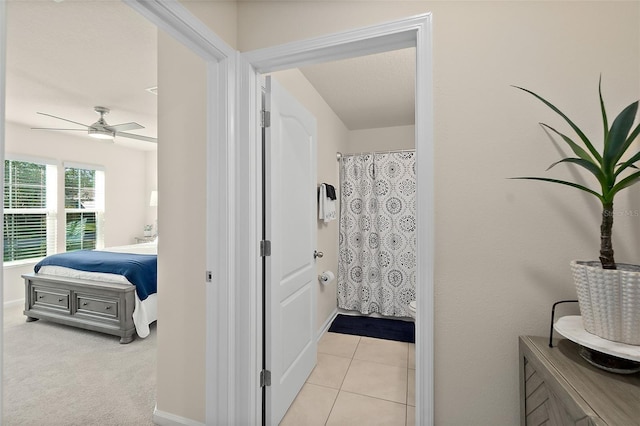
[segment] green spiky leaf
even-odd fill
[[[572,128],[580,138],[596,160],[600,163],[602,163],[602,157],[590,141],[578,126],[573,123],[567,116],[554,105],[545,99],[533,92],[527,89],[517,86],[512,86],[534,96],[563,118]]]
[[[547,171],[558,164],[565,163],[570,163],[575,164],[584,168],[593,174],[601,185],[606,184],[605,178],[600,168],[595,165],[591,162],[580,158],[564,158],[550,165],[547,169]]]
[[[632,174],[623,179],[614,186],[611,191],[608,198],[613,203],[613,197],[621,190],[628,187],[633,185],[640,181],[640,171]]]
[[[634,123],[638,108],[638,100],[628,106],[617,116],[612,125],[604,145],[603,162],[603,166],[607,172],[613,173],[613,169],[624,153],[629,134]]]
[[[637,138],[640,134],[640,124],[638,124],[635,128],[628,136],[624,144],[624,146],[622,150],[623,154],[622,155],[627,152],[627,151],[631,145]],[[617,171],[616,174],[620,174]]]
[[[600,201],[604,203],[605,201],[601,194],[598,193],[593,190],[582,185],[571,182],[560,180],[548,178],[534,177],[514,177],[510,179],[530,180],[534,180],[547,182],[559,184],[568,186],[579,189],[597,197]]]
[[[599,167],[599,164],[595,162],[591,156],[582,148],[573,141],[572,139],[558,131],[554,128],[544,123],[539,123],[544,127],[548,129],[556,134],[562,138],[565,143],[567,143],[574,153],[580,158],[584,160],[593,163],[597,167]]]
[[[637,169],[639,168],[633,164],[638,161],[640,161],[640,152],[638,152],[626,161],[623,163],[621,163],[615,173],[615,176],[617,176],[621,173],[628,168],[632,168]]]
[[[603,124],[604,134],[603,140],[607,140],[609,131],[608,122],[606,111],[602,95],[601,85],[602,81],[602,79],[600,75],[598,87],[599,98],[601,110]]]

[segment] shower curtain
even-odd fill
[[[416,261],[416,237],[415,198],[416,190],[415,151],[407,152],[373,153],[341,157],[340,165],[341,191],[338,278],[338,307],[358,311],[364,314],[377,313],[386,316],[404,317],[409,316],[408,305],[415,297]]]

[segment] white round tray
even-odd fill
[[[621,343],[608,340],[599,337],[586,331],[583,325],[581,316],[563,316],[554,325],[554,329],[560,334],[566,338],[578,344],[603,353],[632,361],[640,362],[640,346]]]

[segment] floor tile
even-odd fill
[[[354,359],[356,359],[407,368],[408,362],[408,343],[366,337],[362,337],[354,355]]]
[[[408,369],[408,377],[407,400],[407,404],[415,407],[415,374],[416,370],[414,369]]]
[[[310,426],[319,425],[324,425],[328,418],[338,393],[338,390],[306,383],[296,397],[280,424],[282,426],[301,426],[306,425]]]
[[[415,343],[409,343],[408,346],[409,346],[408,359],[408,368],[415,369]]]
[[[411,406],[407,406],[406,425],[407,426],[415,426],[415,407]]]
[[[379,426],[405,426],[406,422],[406,409],[405,405],[342,391],[340,391],[337,398],[326,425],[329,426],[351,426],[356,425]]]
[[[338,333],[326,332],[321,338],[318,343],[318,352],[349,358],[352,358],[360,340],[360,336],[351,335]]]
[[[407,395],[407,368],[353,359],[342,386],[342,390],[353,393],[405,404]]]
[[[321,353],[317,353],[317,364],[307,380],[308,383],[329,387],[335,389],[340,389],[352,359]]]

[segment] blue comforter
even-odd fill
[[[149,295],[157,292],[157,255],[149,255],[87,250],[72,251],[49,256],[37,263],[34,268],[36,274],[42,266],[59,266],[84,271],[116,274],[125,276],[135,287],[140,300],[145,300]]]

